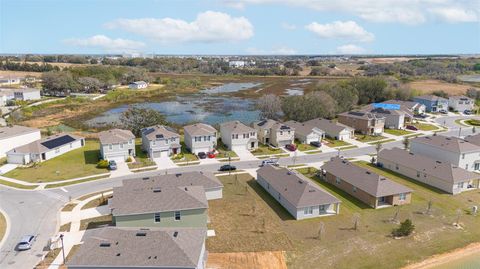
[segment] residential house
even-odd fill
[[[318,185],[310,182],[310,180],[298,172],[289,170],[285,168],[279,168],[269,165],[267,165],[257,170],[257,182],[276,200],[297,220],[338,214],[340,209],[340,200],[319,187]]]
[[[365,106],[362,110],[362,111],[373,114],[379,118],[384,118],[384,128],[391,129],[404,129],[405,127],[405,122],[406,114],[404,111],[400,110],[387,109],[379,107],[376,107],[372,104]]]
[[[0,86],[4,86],[17,85],[21,83],[21,78],[19,77],[0,77]]]
[[[103,268],[111,269],[116,268],[171,268],[194,269],[205,269],[207,254],[205,245],[206,235],[206,229],[165,228],[155,229],[105,227],[89,230],[84,235],[82,240],[83,242],[66,264],[68,269]]]
[[[130,83],[129,86],[130,89],[144,89],[148,87],[148,83],[144,81],[137,81]]]
[[[380,135],[383,133],[385,124],[385,117],[373,113],[360,111],[348,111],[338,115],[338,122],[346,125],[352,128],[357,132],[366,135]]]
[[[387,206],[393,206],[407,204],[411,203],[411,196],[412,190],[385,177],[351,163],[348,161],[339,157],[334,157],[322,166],[322,179],[327,182],[339,188],[373,208],[377,208]]]
[[[394,100],[388,100],[381,103],[386,104],[393,104],[400,105],[400,110],[404,111],[407,115],[408,116],[412,117],[411,116],[419,114],[420,115],[425,113],[426,107],[426,106],[417,102],[412,101]]]
[[[424,96],[420,96],[414,97],[414,102],[416,102],[425,105],[425,108],[426,112],[431,112],[448,111],[448,99],[433,95],[422,95]]]
[[[322,140],[325,136],[325,131],[322,130],[312,124],[302,123],[295,121],[288,121],[284,123],[288,126],[289,126],[295,130],[295,139],[299,141],[300,143],[304,144],[308,144],[312,142],[321,142]]]
[[[450,163],[454,165],[470,171],[480,170],[480,146],[475,144],[470,143],[462,139],[455,137],[449,137],[438,135],[434,136],[418,137],[410,140],[410,151],[413,153],[422,155],[439,160]]]
[[[295,135],[295,129],[285,124],[276,121],[271,119],[266,119],[268,120],[264,120],[252,123],[253,128],[257,131],[258,140],[262,143],[266,145],[272,145],[276,147],[283,147],[289,144],[293,144],[295,138],[294,133]]]
[[[40,89],[30,88],[22,88],[20,89],[15,89],[14,92],[14,99],[24,101],[37,100],[41,100]]]
[[[457,166],[447,162],[406,151],[398,148],[386,149],[379,152],[377,159],[377,164],[396,173],[403,175],[412,179],[452,194],[457,194],[465,191],[479,188],[480,175],[476,173],[470,172]]]
[[[242,150],[240,149],[254,150],[258,148],[258,144],[257,133],[255,129],[248,126],[238,121],[231,121],[220,124],[220,130],[222,142],[229,150]]]
[[[9,103],[9,101],[14,99],[14,93],[13,89],[9,89],[1,88],[0,91],[0,106],[7,106]]]
[[[194,154],[198,154],[200,152],[210,152],[214,150],[217,144],[217,130],[210,125],[202,123],[196,123],[198,124],[189,125],[184,127],[184,138],[185,144],[187,149]]]
[[[135,137],[133,133],[129,130],[117,129],[110,129],[112,130],[104,131],[99,133],[100,147],[100,152],[102,159],[107,160],[126,161],[130,157],[136,156],[135,147]]]
[[[454,111],[463,112],[467,110],[472,111],[474,107],[475,101],[474,99],[464,96],[450,96],[448,100],[448,105],[450,109]]]
[[[7,159],[8,163],[17,164],[28,164],[34,162],[40,162],[48,160],[64,154],[68,152],[79,148],[85,146],[85,141],[83,137],[65,133],[61,133],[40,139],[22,146],[17,147],[7,152]]]
[[[42,138],[39,129],[22,126],[14,125],[15,126],[0,127],[0,158],[5,157],[7,152],[13,149],[13,148],[22,146],[33,142]]]
[[[158,125],[142,129],[142,147],[145,152],[147,152],[150,158],[156,158],[169,156],[173,154],[177,154],[181,152],[180,135],[175,132],[171,129],[167,127]]]
[[[354,138],[354,129],[343,124],[330,120],[319,118],[317,118],[304,122],[305,125],[310,125],[320,130],[324,131],[326,136],[332,138],[330,139],[343,140],[350,139]]]

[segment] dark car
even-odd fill
[[[288,150],[291,151],[296,151],[297,148],[295,144],[288,144],[284,147]]]
[[[463,113],[466,115],[471,115],[472,113],[472,111],[470,110],[465,110]]]
[[[322,142],[317,141],[313,141],[309,143],[311,144],[309,145],[311,145],[318,148],[319,146],[320,148],[322,144],[320,143]]]
[[[197,154],[200,159],[206,159],[207,155],[205,152],[200,152]]]
[[[109,167],[108,165],[109,170],[117,170],[117,165],[115,161],[114,160],[110,160],[112,161],[109,161]]]
[[[416,131],[418,131],[418,128],[412,125],[408,125],[407,124],[406,129]]]
[[[236,170],[236,167],[232,165],[228,165],[228,164],[226,165],[222,165],[219,169],[219,171],[232,171]]]

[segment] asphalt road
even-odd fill
[[[57,230],[60,208],[71,199],[90,193],[110,189],[115,186],[119,186],[124,179],[169,173],[179,173],[193,171],[215,171],[225,163],[215,164],[188,166],[165,170],[144,172],[122,177],[93,181],[71,186],[52,190],[32,191],[15,190],[0,185],[0,207],[8,215],[10,231],[0,250],[0,268],[5,269],[31,268],[37,264],[43,254],[49,238],[54,235]],[[295,157],[295,164],[303,164],[324,161],[338,154],[337,152],[299,156]],[[38,236],[31,250],[21,252],[15,251],[16,244],[21,237],[28,234],[32,234]],[[357,148],[343,151],[339,153],[346,158],[375,153],[375,145],[364,148]],[[239,169],[257,168],[260,164],[261,160],[245,161],[231,162]],[[445,118],[447,126],[454,129],[441,135],[459,136],[458,126],[454,122],[458,117]],[[286,157],[279,160],[280,165],[290,165],[294,163],[294,157]],[[383,148],[403,147],[402,142],[398,141],[383,144]],[[461,132],[462,137],[471,134],[471,128],[462,127]]]

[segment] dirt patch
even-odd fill
[[[446,92],[451,95],[465,94],[466,90],[473,87],[471,85],[467,85],[450,83],[438,80],[421,80],[412,82],[406,84],[413,89],[421,91],[423,93],[430,93],[434,91],[441,90]]]
[[[287,268],[283,251],[266,251],[264,252],[248,252],[226,253],[209,253],[207,263],[207,268],[212,269],[221,269],[225,268],[234,269],[248,268],[255,269],[287,269]]]

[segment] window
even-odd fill
[[[319,208],[319,212],[325,212],[326,210],[326,205],[320,205]]]
[[[120,144],[120,148],[123,149],[124,148],[124,144],[122,144],[124,143]]]
[[[211,141],[211,136],[207,136],[207,141]]]
[[[465,169],[468,170],[468,166],[469,167],[467,163]]]
[[[305,207],[304,210],[304,215],[312,215],[313,213],[313,207]]]
[[[160,213],[155,213],[154,216],[154,222],[157,223],[161,222],[161,220]]]
[[[417,177],[420,177],[420,172],[417,171]]]
[[[336,184],[340,184],[341,182],[339,178],[337,176],[335,180],[336,182]]]
[[[129,140],[128,144],[129,142],[129,145],[132,145],[133,141],[134,140]]]
[[[465,159],[465,154],[462,154],[462,159]]]
[[[461,182],[457,184],[457,188],[462,189],[463,189],[464,185],[464,182]]]
[[[353,188],[353,192],[357,192],[357,187],[354,186]]]
[[[202,137],[204,138],[204,141],[207,141],[207,136]]]
[[[280,131],[280,135],[283,135],[283,131]]]
[[[243,138],[245,139],[246,138],[246,134],[243,134]]]
[[[399,201],[405,201],[406,199],[406,193],[400,193],[399,196]]]
[[[232,134],[232,139],[235,139],[235,134]]]
[[[110,151],[111,149],[112,151],[113,147],[110,143],[109,148]]]
[[[56,150],[55,148],[55,153],[60,153],[60,149],[58,147]]]
[[[180,211],[176,211],[174,212],[175,216],[175,221],[180,221],[181,219],[181,212]]]

